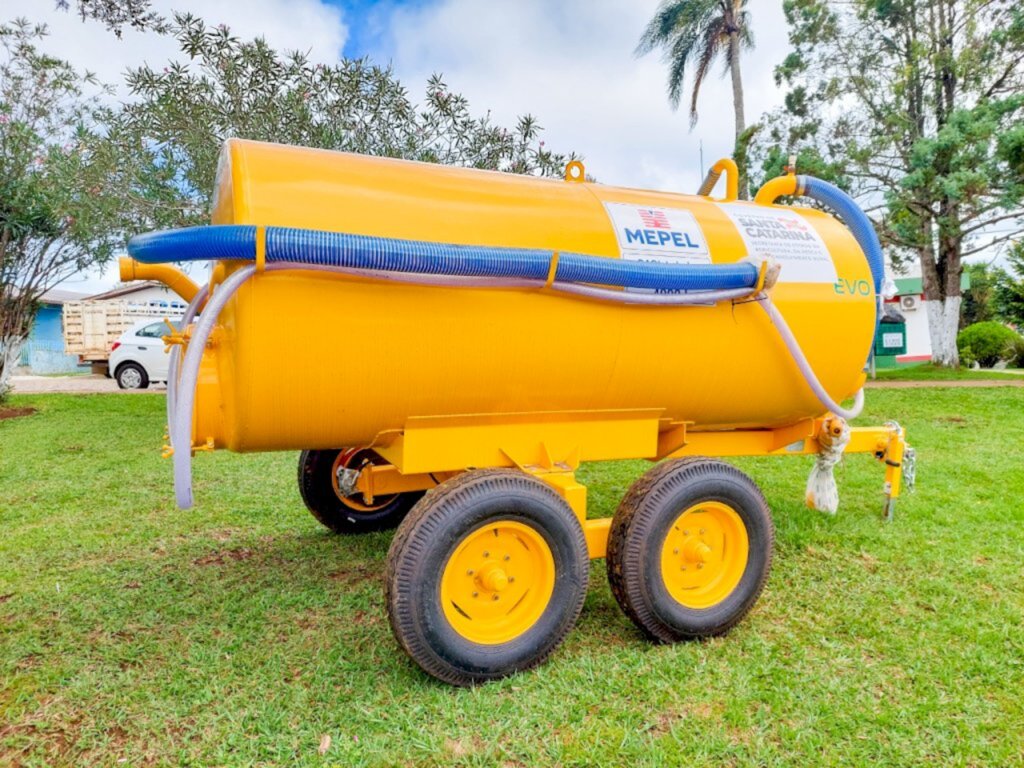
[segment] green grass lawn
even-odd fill
[[[395,647],[384,614],[381,585],[389,535],[343,538],[325,533],[304,509],[295,487],[295,454],[201,455],[196,459],[197,509],[182,513],[172,503],[169,462],[158,457],[164,421],[162,397],[105,395],[14,397],[13,406],[37,406],[38,414],[0,423],[0,765],[732,766],[1024,765],[1024,478],[1019,451],[1024,430],[1024,391],[1000,389],[872,390],[864,424],[895,418],[906,425],[919,454],[919,489],[899,503],[894,524],[880,522],[882,470],[869,456],[850,456],[838,471],[843,504],[834,519],[802,507],[809,458],[777,458],[738,462],[761,484],[773,510],[778,531],[775,568],[758,606],[732,634],[712,641],[659,647],[647,643],[614,604],[598,560],[582,619],[548,665],[505,681],[469,690],[452,689],[428,678]],[[641,461],[585,467],[594,513],[610,516],[625,488],[648,466]],[[333,740],[325,755],[317,754],[324,734]]]
[[[975,380],[982,381],[995,380],[1004,381],[1024,378],[1020,369],[1006,371],[1002,370],[973,370],[965,368],[952,369],[935,366],[929,363],[923,363],[901,367],[877,370],[876,377],[878,381],[932,381]]]

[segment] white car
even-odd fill
[[[169,334],[170,330],[164,321],[150,318],[139,322],[126,332],[113,345],[108,364],[110,374],[117,382],[121,389],[145,389],[153,382],[166,382],[168,374],[169,355],[165,351],[165,345],[161,337]]]

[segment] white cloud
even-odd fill
[[[432,72],[443,72],[451,89],[466,96],[475,110],[490,109],[496,119],[507,124],[526,111],[536,115],[545,129],[545,141],[554,149],[572,149],[585,154],[587,169],[603,183],[692,192],[700,183],[700,141],[704,148],[705,168],[719,157],[731,154],[734,130],[731,84],[717,66],[703,85],[699,102],[700,122],[690,133],[687,104],[674,113],[667,104],[666,67],[656,52],[637,60],[632,53],[645,25],[658,5],[658,0],[519,0],[514,3],[484,3],[477,0],[443,0],[434,4],[396,11],[392,23],[394,66],[402,82],[416,94]],[[742,55],[748,123],[782,102],[771,73],[787,51],[786,30],[779,3],[751,3],[757,48]]]

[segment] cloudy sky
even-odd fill
[[[589,171],[608,184],[693,192],[700,182],[700,145],[706,166],[731,151],[733,124],[730,87],[717,70],[702,89],[699,123],[691,133],[685,108],[674,113],[667,104],[665,67],[656,54],[636,59],[633,48],[659,0],[228,0],[156,0],[158,10],[189,10],[210,22],[227,24],[242,37],[263,36],[277,48],[307,50],[313,59],[331,63],[341,57],[367,56],[379,63],[389,63],[412,94],[421,94],[430,73],[442,72],[453,91],[464,93],[476,113],[490,112],[496,121],[510,126],[518,115],[528,112],[539,118],[548,147],[582,153]],[[156,67],[177,55],[172,41],[127,30],[120,41],[98,24],[55,10],[55,0],[3,0],[4,17],[24,16],[50,24],[49,49],[115,85],[126,67],[148,62]],[[786,32],[779,0],[758,0],[751,5],[757,48],[743,57],[748,122],[778,105],[781,98],[772,81],[772,69],[786,55]],[[105,289],[116,281],[116,269],[62,287],[86,292]]]

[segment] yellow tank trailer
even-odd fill
[[[723,633],[740,620],[756,601],[769,571],[774,533],[766,500],[749,477],[714,456],[815,454],[807,503],[833,512],[838,501],[830,468],[844,453],[869,452],[885,463],[886,517],[914,458],[898,425],[850,428],[845,420],[858,412],[883,278],[880,246],[865,216],[841,191],[816,179],[791,175],[769,182],[752,203],[736,201],[736,171],[730,160],[718,163],[696,197],[587,183],[578,162],[558,181],[231,139],[221,156],[212,226],[142,235],[132,241],[122,275],[152,277],[193,293],[172,267],[142,267],[195,258],[212,261],[210,281],[192,296],[184,330],[168,335],[172,348],[168,415],[178,503],[191,507],[191,459],[197,450],[299,450],[299,490],[312,514],[334,532],[355,533],[398,525],[387,563],[386,600],[391,626],[401,646],[428,674],[460,686],[493,679],[540,664],[557,647],[579,616],[587,586],[589,558],[605,558],[613,593],[627,614],[652,638],[663,643]],[[586,518],[586,490],[573,476],[581,462],[628,458],[660,461],[632,486],[612,520]],[[773,204],[782,195],[807,195],[838,214]],[[725,198],[709,196],[722,172],[728,176]]]

